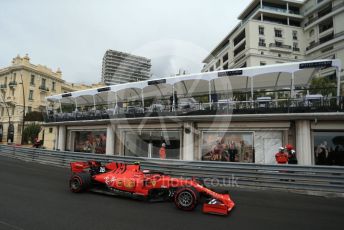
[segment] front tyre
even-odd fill
[[[186,211],[191,211],[197,206],[199,198],[199,192],[195,189],[192,187],[182,187],[178,189],[177,190],[174,197],[174,202],[177,208]]]
[[[83,192],[90,188],[91,186],[91,177],[89,173],[76,173],[72,175],[69,181],[69,186],[71,191],[75,193],[78,193]]]

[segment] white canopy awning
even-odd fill
[[[83,105],[113,103],[118,100],[135,100],[145,98],[162,97],[172,95],[173,90],[179,94],[187,96],[224,92],[251,92],[253,95],[253,90],[258,89],[271,89],[275,90],[288,88],[292,90],[296,87],[308,87],[317,69],[324,68],[335,68],[337,71],[338,84],[337,89],[338,96],[340,91],[340,86],[339,71],[341,68],[341,64],[340,60],[316,60],[311,61],[288,63],[255,67],[242,68],[196,74],[187,75],[129,83],[79,91],[68,93],[50,96],[46,98],[49,102],[75,103],[78,105]]]

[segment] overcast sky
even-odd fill
[[[251,0],[141,0],[78,0],[57,0],[53,1],[43,0],[0,0],[0,68],[10,65],[12,58],[18,54],[22,56],[28,53],[32,63],[45,65],[55,70],[60,67],[63,73],[63,78],[69,82],[88,83],[99,82],[101,77],[101,68],[103,55],[108,48],[143,56],[152,59],[152,74],[156,77],[165,77],[177,73],[179,69],[185,70],[189,73],[200,72],[202,65],[202,61],[211,50],[223,39],[238,22],[237,17]]]

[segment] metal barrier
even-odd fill
[[[115,161],[126,162],[134,162],[139,161],[144,169],[157,170],[176,177],[193,177],[203,179],[206,185],[214,187],[220,187],[230,189],[230,187],[261,188],[286,190],[325,194],[331,193],[344,196],[344,167],[336,166],[309,166],[287,165],[275,165],[240,163],[216,162],[189,161],[173,160],[166,160],[143,158],[131,157],[111,156],[95,154],[59,151],[31,148],[25,148],[12,145],[0,145],[0,156],[5,156],[22,160],[64,167],[68,166],[70,162],[77,161],[95,160],[103,162]]]
[[[76,111],[68,113],[53,113],[49,114],[43,113],[44,120],[48,123],[53,122],[73,121],[82,120],[96,120],[107,119],[143,117],[179,116],[196,115],[207,115],[246,114],[263,114],[286,113],[303,113],[326,112],[344,112],[344,97],[324,97],[309,98],[287,99],[272,99],[268,97],[263,100],[247,101],[240,101],[222,100],[211,103],[206,103],[192,102],[185,104],[180,103],[174,112],[168,102],[168,101],[164,104],[154,104],[148,108],[143,108],[139,106],[130,106],[124,110],[123,108],[116,110],[116,109],[80,111]]]

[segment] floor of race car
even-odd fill
[[[151,230],[158,229],[170,230],[175,229],[217,229],[276,229],[280,230],[287,229],[342,229],[344,225],[344,199],[338,198],[328,198],[294,194],[284,192],[266,191],[250,191],[242,189],[232,189],[231,194],[236,206],[229,216],[218,216],[202,214],[200,205],[194,212],[184,212],[177,209],[173,203],[166,202],[158,203],[152,203],[92,193],[76,194],[69,192],[68,183],[69,169],[20,161],[0,156],[0,229],[23,229],[27,230],[34,229],[90,229],[94,230],[119,229],[142,230],[147,229]]]

